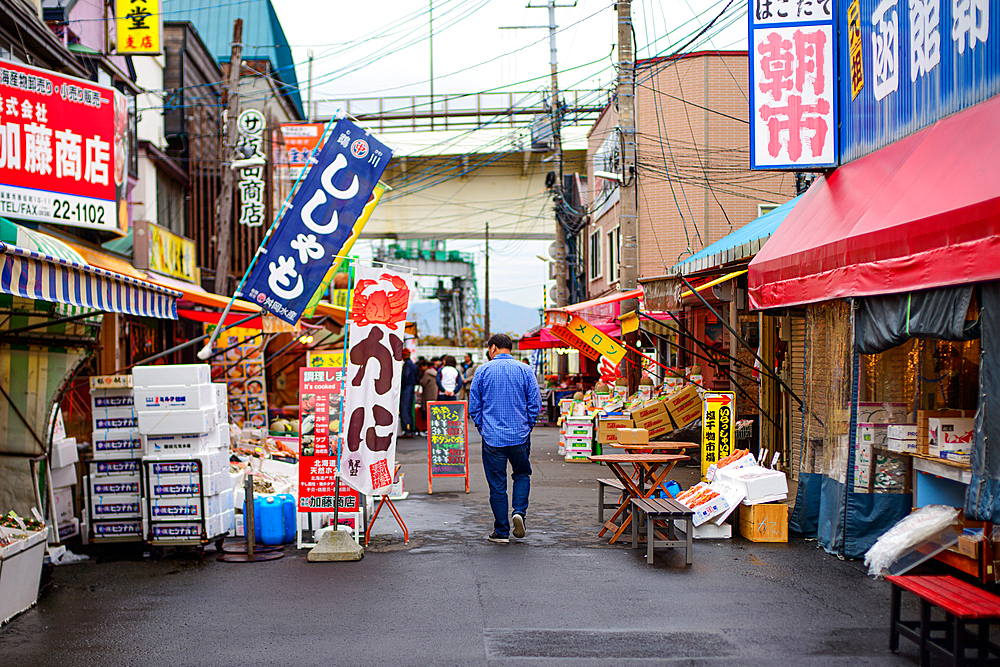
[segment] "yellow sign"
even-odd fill
[[[308,367],[317,368],[339,368],[344,367],[344,352],[341,351],[337,352],[310,352],[308,356]]]
[[[626,356],[626,350],[609,335],[604,333],[579,316],[573,315],[569,321],[568,329],[586,345],[595,350],[615,364],[620,364]]]
[[[196,264],[195,257],[196,249],[194,241],[174,234],[163,228],[149,223],[146,227],[148,235],[148,269],[189,282],[196,283],[200,282],[199,273]]]
[[[852,100],[857,97],[864,85],[863,51],[862,44],[862,34],[861,30],[859,0],[853,0],[849,5],[847,14],[848,20],[848,36],[851,70],[851,78]]]
[[[116,13],[116,27],[117,33],[116,48],[117,54],[132,55],[157,55],[161,53],[162,23],[161,0],[117,0]]]
[[[708,468],[733,452],[735,440],[736,404],[736,397],[734,392],[705,392],[703,396],[702,419],[702,477],[706,475]]]

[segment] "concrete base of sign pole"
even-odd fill
[[[353,540],[348,530],[331,530],[323,533],[316,547],[311,550],[307,556],[307,562],[327,562],[356,561],[362,559],[365,549]]]

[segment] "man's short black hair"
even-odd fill
[[[488,341],[487,348],[495,346],[499,349],[504,349],[511,350],[513,346],[511,338],[505,334],[499,333],[497,334],[493,334]]]

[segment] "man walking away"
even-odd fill
[[[494,531],[487,537],[491,542],[508,543],[513,522],[513,535],[518,538],[524,537],[530,487],[530,435],[541,408],[541,398],[538,384],[530,368],[514,360],[510,353],[512,346],[511,338],[504,334],[495,334],[488,340],[488,362],[476,369],[470,390],[469,413],[482,437],[484,469],[490,490],[490,503],[494,518]],[[508,522],[507,473],[508,461],[511,466],[513,515]]]
[[[410,349],[403,348],[402,352],[403,358],[403,365],[401,377],[400,410],[400,422],[405,436],[411,436],[415,433],[414,422],[414,390],[419,379],[418,370],[411,358]]]

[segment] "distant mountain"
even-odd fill
[[[538,325],[540,321],[538,310],[498,300],[492,299],[490,303],[491,309],[491,329],[495,332],[513,333],[519,335]],[[407,316],[408,320],[417,321],[418,331],[421,335],[441,335],[440,310],[438,301],[412,301]]]

